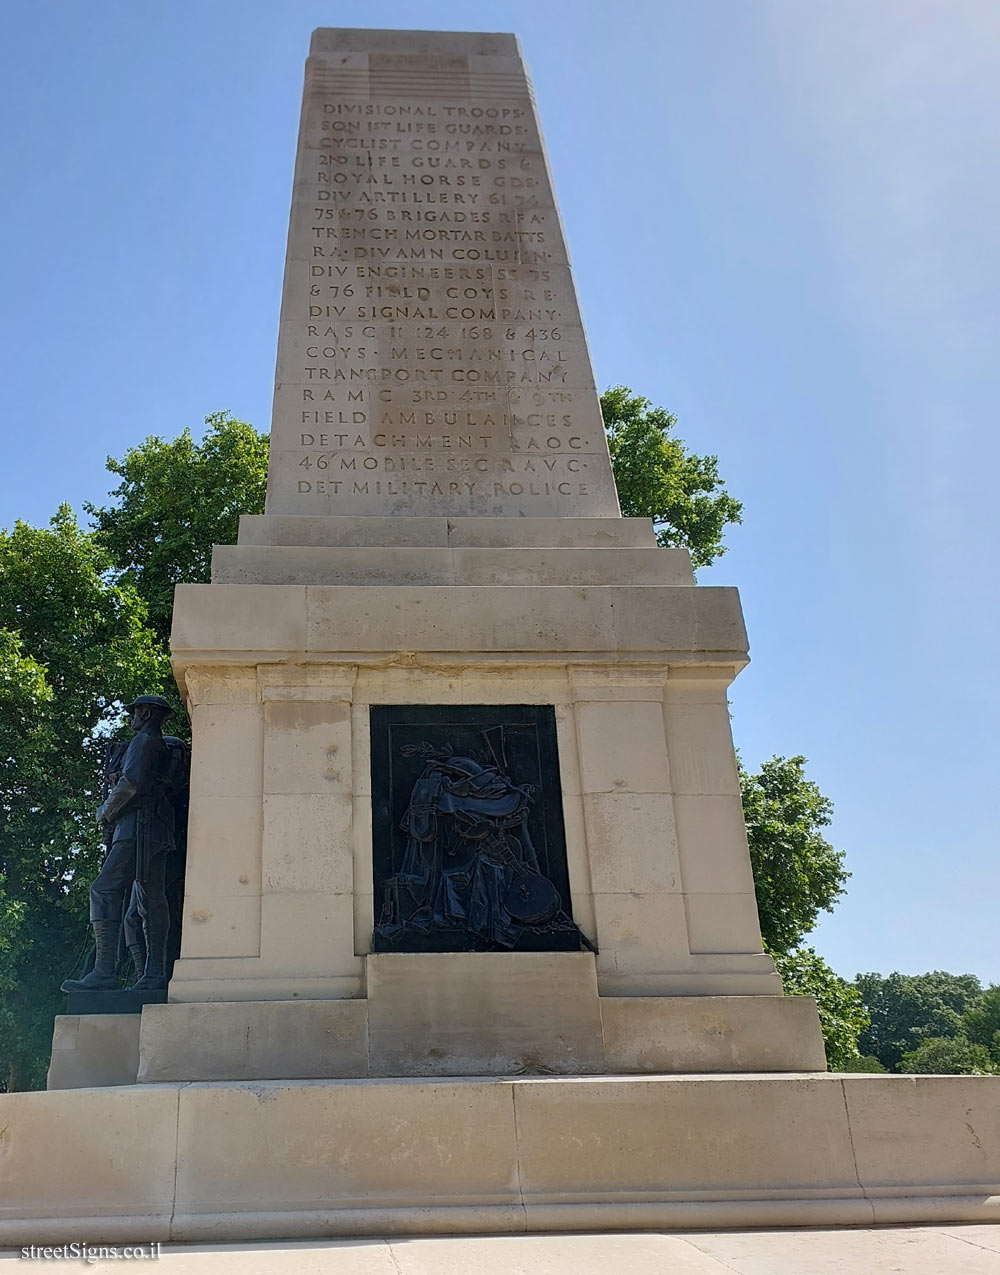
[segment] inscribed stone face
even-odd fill
[[[308,60],[294,182],[277,362],[267,512],[274,514],[618,517],[618,508],[590,361],[530,86],[514,37],[483,34],[320,30]]]

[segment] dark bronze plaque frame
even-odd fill
[[[396,705],[371,707],[371,747],[375,923],[372,949],[377,952],[520,951],[577,951],[587,945],[572,919],[554,706],[548,705]],[[516,795],[527,788],[532,794],[529,802]],[[471,787],[465,783],[463,767],[471,773]],[[427,875],[418,882],[414,864]]]

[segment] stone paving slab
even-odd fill
[[[623,1233],[370,1239],[212,1246],[162,1245],[155,1267],[166,1275],[891,1275],[1000,1275],[1000,1228],[1000,1224],[670,1233]],[[97,1275],[128,1269],[120,1254],[117,1259],[75,1260]],[[23,1260],[19,1250],[0,1251],[0,1262]]]

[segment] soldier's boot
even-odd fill
[[[133,977],[134,981],[132,986],[142,978],[144,973],[146,961],[146,950],[144,944],[137,941],[129,944],[128,948],[133,965],[134,972]]]
[[[131,986],[130,991],[141,992],[164,990],[166,988],[165,961],[166,933],[160,931],[160,927],[147,926],[147,950],[144,971],[138,981]]]
[[[92,922],[95,939],[95,964],[93,970],[81,979],[66,979],[61,986],[61,990],[65,992],[118,990],[120,985],[116,974],[117,946],[120,922],[116,920],[96,920]]]

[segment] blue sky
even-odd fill
[[[996,517],[1000,183],[1000,5],[968,0],[654,0],[445,3],[390,0],[33,1],[7,7],[0,68],[6,101],[0,159],[4,176],[0,407],[6,442],[0,485],[0,523],[46,520],[59,501],[101,500],[110,486],[103,459],[154,433],[171,437],[222,407],[267,428],[302,66],[312,27],[325,25],[517,31],[533,77],[600,385],[623,382],[676,413],[689,446],[719,455],[722,473],[747,510],[725,557],[700,580],[740,586],[754,661],[733,688],[734,734],[747,763],[800,752],[837,809],[832,836],[854,872],[847,898],[813,935],[837,971],[948,968],[1000,982],[998,801]]]

